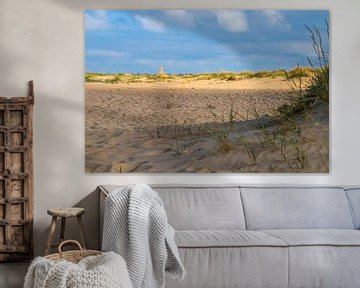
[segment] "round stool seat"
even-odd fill
[[[45,255],[48,255],[51,251],[51,247],[56,247],[65,240],[65,227],[67,218],[72,217],[76,217],[78,222],[82,248],[86,249],[87,245],[86,242],[84,225],[82,220],[82,216],[85,212],[85,208],[75,207],[59,207],[57,208],[49,208],[47,211],[48,214],[52,216],[48,237],[47,244],[45,251]],[[56,228],[58,218],[61,218],[60,241],[59,243],[52,243],[52,241]]]
[[[85,213],[85,212],[84,208],[74,207],[61,207],[57,208],[51,208],[47,210],[47,213],[50,215],[57,217],[73,217],[81,215]]]

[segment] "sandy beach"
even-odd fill
[[[288,81],[280,77],[274,78],[246,79],[234,81],[209,80],[157,82],[149,83],[119,83],[115,84],[95,83],[86,83],[86,172],[115,172],[119,173],[136,172],[163,172],[167,173],[184,172],[199,172],[203,173],[214,172],[258,172],[262,173],[273,172],[328,172],[328,114],[320,112],[307,119],[302,119],[293,127],[282,124],[274,123],[271,116],[277,108],[293,98]]]

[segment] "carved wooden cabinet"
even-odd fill
[[[33,168],[32,147],[33,141],[32,116],[34,100],[33,87],[33,83],[30,81],[30,95],[26,97],[11,97],[13,98],[0,97],[0,262],[28,258],[33,256],[32,237],[33,215]]]

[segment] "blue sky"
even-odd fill
[[[198,73],[224,71],[253,71],[274,69],[290,69],[298,64],[303,65],[307,63],[306,59],[314,55],[311,39],[305,25],[318,27],[326,36],[326,23],[330,15],[327,10],[133,10],[129,11],[121,10],[89,10],[85,12],[86,60],[86,72],[109,73],[157,73],[160,65],[164,66],[166,73]]]

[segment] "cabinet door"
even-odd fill
[[[32,220],[33,216],[32,191],[30,180],[32,177],[32,167],[31,150],[32,140],[31,118],[31,106],[24,104],[9,104],[0,104],[0,261],[4,261],[16,259],[27,258],[32,256]]]

